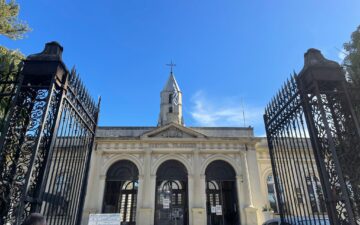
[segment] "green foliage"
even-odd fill
[[[26,23],[18,19],[19,11],[19,5],[13,0],[0,0],[0,35],[3,35],[14,40],[23,38],[25,33],[29,31],[30,29]],[[20,52],[16,51],[10,50],[0,45],[0,81],[4,81],[2,85],[0,85],[0,93],[11,93],[15,88],[15,82],[18,78],[19,70],[21,69],[22,61],[24,57]],[[2,95],[4,96],[0,96],[0,135],[2,130],[5,119],[8,113],[11,100],[11,97]]]
[[[0,46],[0,81],[5,81],[5,84],[0,84],[0,93],[8,93],[13,91],[15,87],[15,83],[18,77],[19,70],[21,69],[22,61],[24,57],[21,53],[17,51],[9,50],[7,48]],[[11,103],[11,98],[6,96],[0,97],[0,135],[2,130],[4,121],[9,109],[10,101]]]
[[[359,154],[354,154],[355,151],[359,152],[360,148],[360,144],[358,136],[355,129],[354,125],[349,123],[344,125],[349,128],[341,135],[346,141],[340,144],[339,149],[339,154],[338,154],[340,162],[342,162],[342,169],[345,176],[346,181],[351,185],[350,197],[355,200],[359,201],[360,197],[360,174],[354,171],[360,171],[360,166],[359,162],[360,156]],[[343,65],[349,80],[349,91],[353,105],[354,111],[357,116],[357,119],[360,120],[360,26],[358,26],[356,30],[352,33],[350,42],[344,44],[344,48],[347,54],[344,60]],[[360,209],[356,204],[360,203],[355,201],[354,213],[360,216]]]
[[[30,30],[26,22],[22,21],[18,19],[19,9],[19,5],[14,1],[16,0],[10,0],[10,3],[5,0],[0,0],[0,34],[1,34],[8,37],[12,39],[19,39],[23,38],[24,34]]]
[[[350,42],[344,44],[344,49],[346,50],[347,54],[344,60],[344,64],[348,77],[353,85],[360,88],[360,26],[352,33]]]
[[[17,65],[24,59],[24,55],[19,52],[20,51],[14,50],[10,50],[3,46],[0,46],[0,70],[2,73],[5,72],[9,73],[8,72],[12,71],[12,66]]]
[[[349,80],[350,88],[350,93],[352,97],[352,101],[354,104],[355,113],[357,114],[359,119],[360,119],[360,26],[358,26],[356,30],[352,33],[350,42],[344,44],[344,48],[346,52],[347,53],[345,58],[344,59],[343,65]]]

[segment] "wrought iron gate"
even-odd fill
[[[1,89],[0,100],[10,96],[11,102],[0,139],[0,224],[20,224],[27,215],[32,212],[40,212],[45,215],[49,224],[80,224],[85,195],[92,147],[94,139],[99,108],[89,95],[74,69],[69,73],[61,58],[63,49],[57,42],[46,43],[44,51],[38,54],[30,55],[24,62],[23,70],[19,75],[17,84],[12,86],[12,92],[8,92],[8,88]],[[6,85],[6,81],[0,80],[0,87]]]
[[[309,49],[305,56],[304,67],[299,75],[294,74],[268,106],[265,111],[264,117],[271,160],[279,204],[279,208],[282,220],[295,224],[301,220],[307,220],[302,224],[319,224],[328,220],[333,224],[360,224],[360,133],[359,118],[354,109],[354,99],[350,95],[347,82],[340,66],[335,62],[325,59],[317,49]]]

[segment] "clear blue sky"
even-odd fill
[[[242,126],[242,104],[245,109],[246,125],[254,126],[257,135],[264,135],[264,129],[261,115],[265,106],[291,72],[300,70],[303,63],[303,54],[309,48],[314,47],[320,49],[326,57],[340,62],[339,50],[360,23],[360,1],[356,0],[335,1],[331,0],[271,1],[215,0],[105,0],[100,1],[86,0],[17,0],[21,6],[20,17],[28,22],[33,29],[24,40],[13,41],[0,36],[0,44],[13,49],[18,49],[27,55],[41,51],[46,42],[56,40],[64,46],[64,60],[68,67],[76,66],[93,97],[102,96],[102,103],[100,125],[123,126],[156,126],[159,110],[159,94],[169,75],[169,69],[164,65],[172,59],[177,64],[175,75],[182,91],[185,123],[189,126]]]

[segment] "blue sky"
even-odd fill
[[[242,108],[245,108],[246,126],[254,126],[256,135],[264,135],[262,115],[265,106],[293,70],[298,71],[302,68],[304,51],[312,47],[320,49],[327,58],[340,61],[342,44],[350,39],[350,35],[360,23],[360,1],[309,0],[293,1],[195,0],[104,0],[100,1],[86,0],[17,0],[21,7],[20,18],[27,21],[33,29],[24,40],[13,41],[0,36],[0,44],[13,49],[18,49],[27,55],[41,51],[46,42],[56,40],[64,46],[63,59],[69,68],[75,65],[93,97],[102,96],[102,103],[100,125],[121,126],[156,126],[159,110],[159,94],[169,75],[169,68],[164,65],[172,60],[176,62],[175,75],[183,94],[184,119],[187,126],[243,126]]]

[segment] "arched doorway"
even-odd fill
[[[188,205],[187,182],[187,171],[184,165],[178,161],[174,160],[169,160],[160,165],[157,171],[156,186],[155,221],[155,225],[188,225]]]
[[[106,177],[105,191],[104,196],[102,212],[105,213],[120,213],[121,219],[121,225],[135,225],[136,217],[137,194],[138,188],[138,178],[139,174],[138,169],[135,164],[130,161],[126,160],[120,160],[112,165],[107,172]]]
[[[209,164],[205,171],[206,179],[206,194],[207,216],[207,225],[240,225],[240,220],[237,196],[235,177],[235,172],[231,165],[226,162],[221,160],[217,160]]]

